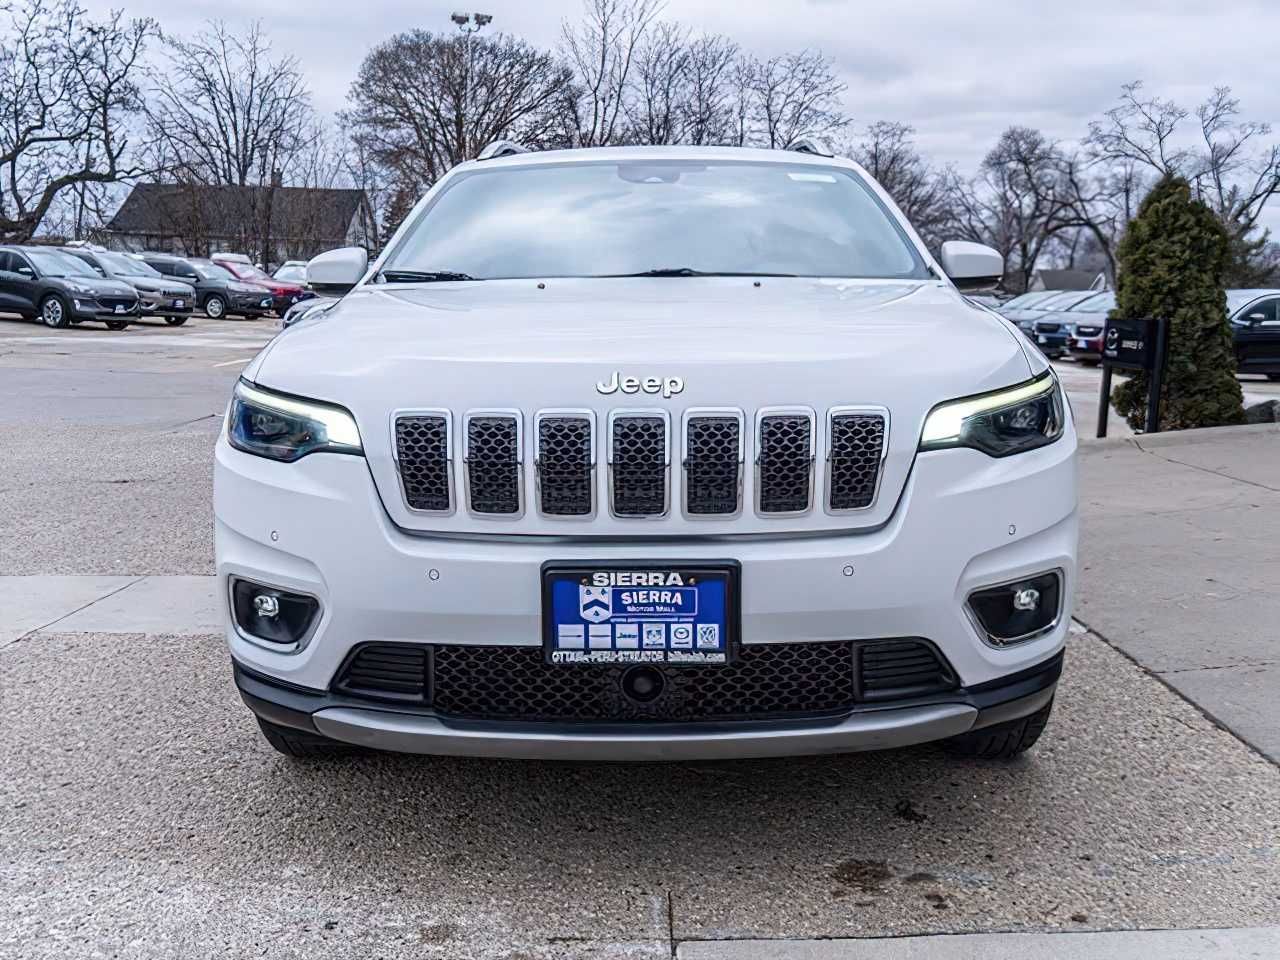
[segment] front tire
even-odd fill
[[[204,306],[204,311],[209,318],[217,320],[225,318],[227,310],[227,302],[221,295],[213,294],[206,299]]]
[[[114,331],[124,331],[130,324],[130,322],[126,320],[107,320],[105,323],[108,329]]]
[[[56,294],[50,294],[41,301],[39,319],[47,327],[55,329],[64,329],[70,325],[71,319],[70,311],[62,297]]]
[[[1043,708],[1027,716],[976,730],[942,741],[941,745],[944,750],[954,756],[982,760],[1010,760],[1031,748],[1039,738],[1047,725],[1054,704],[1051,699]]]
[[[167,325],[174,326],[180,326],[185,324],[188,318],[184,316],[168,316],[164,318]]]
[[[278,752],[293,759],[303,760],[332,759],[356,755],[362,752],[359,747],[332,740],[316,734],[274,724],[259,717],[258,722],[263,737]]]

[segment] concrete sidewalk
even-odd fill
[[[1280,927],[1235,930],[1137,931],[1061,934],[968,934],[867,940],[863,939],[687,942],[677,947],[677,960],[1031,960],[1036,957],[1057,960],[1142,960],[1271,960],[1280,955]]]
[[[1081,458],[1082,569],[1075,613],[1080,621],[1276,763],[1280,761],[1280,630],[1280,425],[1175,432],[1119,441],[1085,442]]]

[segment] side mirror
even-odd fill
[[[24,264],[25,265],[19,265],[16,269],[16,273],[26,278],[34,278],[35,276],[34,270],[30,267]]]
[[[363,247],[345,247],[322,253],[309,261],[306,270],[307,284],[319,295],[343,296],[362,279],[368,268],[368,253]]]
[[[1256,312],[1248,315],[1246,319],[1249,326],[1255,326],[1259,325],[1267,320],[1267,314]]]
[[[1003,257],[994,249],[985,245],[967,241],[946,241],[941,248],[941,264],[947,275],[961,291],[968,292],[992,289],[1001,281],[1004,271]]]

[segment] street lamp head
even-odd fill
[[[493,20],[493,16],[489,14],[479,13],[475,13],[474,17],[477,27],[482,27],[488,25]]]
[[[457,12],[451,13],[451,21],[461,27],[469,23],[471,18],[468,14]]]

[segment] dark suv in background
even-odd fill
[[[0,246],[0,312],[16,313],[27,319],[37,319],[50,328],[64,328],[73,323],[92,320],[103,322],[112,330],[123,330],[138,315],[140,299],[134,287],[120,281],[103,277],[82,260],[52,247]]]
[[[141,301],[141,312],[146,315],[161,316],[171,325],[182,325],[194,310],[196,293],[192,285],[173,278],[167,278],[146,263],[125,254],[85,247],[67,247],[62,251],[83,261],[101,275],[129,284],[137,290]]]
[[[262,285],[242,282],[224,268],[206,259],[180,257],[170,254],[145,252],[135,256],[165,276],[177,278],[194,286],[198,305],[212,319],[222,319],[233,314],[253,319],[266,315],[273,307],[272,293]]]

